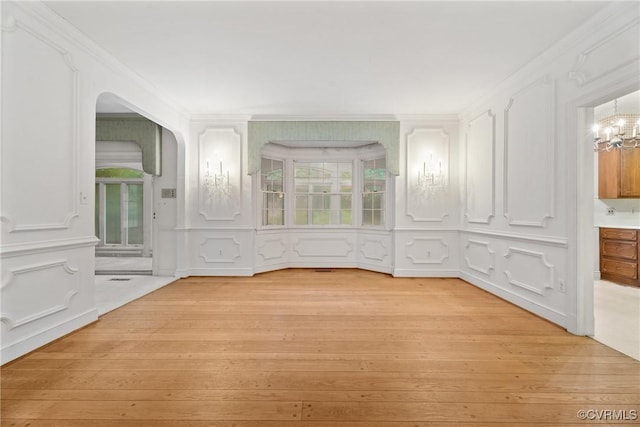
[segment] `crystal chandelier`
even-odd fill
[[[594,152],[606,151],[610,151],[614,149],[627,149],[640,148],[640,139],[638,139],[638,133],[640,133],[640,114],[617,114],[617,100],[614,100],[614,114],[604,118],[592,126],[594,142]]]

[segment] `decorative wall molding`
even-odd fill
[[[616,69],[622,68],[633,63],[637,64],[640,59],[636,48],[633,56],[634,48],[628,49],[632,57],[623,62],[622,64],[613,62],[598,60],[601,66],[611,64],[612,65],[594,73],[587,70],[587,66],[590,59],[594,56],[598,57],[597,51],[602,50],[602,51],[611,50],[611,46],[607,46],[617,38],[624,36],[626,32],[633,29],[640,22],[640,18],[637,17],[626,24],[616,29],[606,37],[600,39],[579,54],[572,70],[568,74],[568,78],[575,81],[579,87],[597,80],[608,75]],[[618,41],[617,45],[622,46],[633,46],[633,42],[637,44],[638,31],[630,31],[628,36],[630,43],[625,40]],[[616,54],[621,51],[615,50]],[[595,51],[596,55],[592,55]]]
[[[78,282],[76,277],[72,278],[66,294],[56,295],[62,300],[58,302],[45,301],[51,305],[41,310],[21,317],[16,319],[16,315],[8,311],[22,304],[16,304],[15,297],[10,293],[14,288],[18,289],[20,287],[16,283],[21,276],[45,270],[60,269],[70,276],[74,276],[79,270],[70,266],[67,258],[58,260],[28,265],[9,269],[0,286],[4,301],[2,305],[2,312],[0,315],[0,321],[4,322],[10,330],[69,308],[72,297],[78,293]],[[38,286],[47,286],[44,282],[38,281]],[[25,298],[34,298],[30,292]]]
[[[489,109],[471,120],[467,126],[465,158],[465,185],[466,189],[465,206],[465,215],[467,222],[488,224],[495,215],[495,153],[496,149],[495,138],[495,114]],[[478,208],[477,201],[490,200],[490,204],[486,209]],[[491,196],[487,197],[486,193],[475,196],[477,190],[485,190],[488,185]],[[489,153],[490,157],[488,163],[485,158],[485,153]],[[478,170],[473,170],[472,164],[478,166]],[[483,132],[490,132],[484,135]]]
[[[299,257],[329,257],[333,258],[338,257],[347,257],[353,250],[353,244],[346,238],[317,238],[313,237],[307,238],[299,237],[293,245],[293,251],[297,253]]]
[[[440,237],[414,237],[411,241],[406,243],[405,251],[407,259],[410,259],[413,264],[443,264],[449,257],[449,246],[445,239]],[[436,255],[431,255],[433,251]]]
[[[19,256],[31,255],[55,251],[76,249],[81,248],[92,248],[96,246],[99,241],[95,236],[87,236],[89,237],[32,242],[6,245],[0,246],[0,259]]]
[[[490,275],[495,268],[495,251],[492,250],[489,242],[468,239],[464,246],[465,250],[465,260],[468,268],[477,271],[486,275]],[[472,246],[478,248],[476,252],[473,252]],[[484,255],[484,259],[476,259]],[[475,257],[476,258],[475,262],[470,259]]]
[[[262,240],[258,247],[258,255],[260,255],[264,261],[275,259],[281,259],[286,252],[287,246],[280,237],[276,237]]]
[[[242,135],[233,127],[207,127],[198,136],[199,147],[198,154],[198,176],[199,212],[206,221],[232,221],[241,214],[242,208]],[[212,177],[218,173],[222,175],[223,180],[227,180],[225,192],[215,192],[208,187],[207,176]]]
[[[555,83],[548,74],[512,95],[504,112],[504,174],[503,178],[504,198],[504,216],[510,225],[545,228],[547,220],[554,217],[555,183],[555,128],[554,123],[555,111]],[[532,180],[539,180],[544,191],[542,200],[532,191],[537,188],[531,186]],[[534,155],[542,151],[544,159],[537,160]],[[523,213],[531,213],[532,218],[517,217]],[[543,105],[531,105],[535,102],[542,100]],[[512,165],[517,159],[521,163]],[[514,200],[518,195],[517,206]],[[514,210],[520,211],[514,214]]]
[[[502,232],[493,230],[460,229],[460,233],[466,233],[513,240],[520,241],[527,241],[547,245],[568,248],[568,238],[559,238],[547,236],[538,236],[527,234]]]
[[[504,272],[510,284],[540,295],[544,296],[545,290],[554,288],[554,272],[555,268],[546,258],[545,253],[510,247],[504,255],[507,261]]]
[[[450,214],[445,210],[447,206],[448,187],[450,183],[449,136],[443,128],[424,128],[416,127],[406,136],[406,214],[415,222],[442,222]],[[445,191],[436,195],[428,196],[418,193],[418,173],[423,171],[424,164],[434,153],[436,157],[435,162],[441,162],[446,186]]]
[[[214,236],[205,238],[200,244],[199,255],[206,263],[235,263],[237,259],[241,257],[240,243],[235,237],[223,236]],[[215,244],[210,245],[211,241]]]
[[[67,185],[67,211],[59,221],[36,223],[20,223],[19,214],[7,213],[0,215],[0,222],[6,223],[9,232],[40,231],[47,230],[66,229],[70,228],[72,220],[79,216],[79,181],[78,160],[80,132],[79,125],[79,71],[74,64],[71,53],[55,42],[11,15],[8,15],[2,28],[3,37],[3,49],[6,49],[5,44],[9,34],[19,34],[19,30],[56,52],[60,57],[65,66],[69,71],[70,83],[70,129],[67,129],[68,135],[59,136],[61,140],[70,142],[67,152],[67,156],[70,160],[70,165],[64,168],[64,172],[70,175]],[[5,175],[9,168],[3,164],[2,168],[3,176],[1,181],[4,185],[2,190],[3,198],[2,204],[5,209],[9,206],[14,209],[21,205],[19,201],[30,200],[22,194],[28,189],[23,186],[15,191],[20,191],[20,195],[13,197],[6,194],[14,195],[4,186],[17,181]],[[4,143],[13,140],[14,136],[3,121],[4,130],[3,135]],[[19,135],[23,140],[29,136],[40,141],[42,136],[25,135],[22,128]],[[52,210],[41,210],[45,215]],[[7,91],[3,90],[3,97],[7,97]],[[7,158],[8,148],[3,157]],[[32,80],[32,86],[38,83]],[[43,91],[42,95],[46,97],[47,93]],[[41,70],[46,73],[52,70]],[[62,104],[62,96],[58,99]],[[61,196],[59,200],[65,200]]]
[[[363,238],[361,245],[361,253],[363,258],[381,262],[385,260],[383,259],[388,256],[388,251],[384,241],[382,238]]]

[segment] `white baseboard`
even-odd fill
[[[94,308],[62,322],[35,333],[5,347],[2,347],[0,358],[0,364],[4,364],[11,361],[78,329],[91,323],[98,319],[98,311]]]
[[[419,277],[450,278],[460,278],[460,270],[436,269],[430,269],[426,270],[416,269],[404,269],[398,268],[393,270],[391,274],[395,277]]]
[[[252,276],[254,273],[251,268],[190,268],[188,272],[187,276]]]
[[[488,292],[514,304],[522,308],[554,323],[567,329],[567,315],[545,306],[518,295],[478,277],[463,271],[460,274],[460,278]]]

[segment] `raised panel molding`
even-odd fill
[[[495,213],[495,115],[491,110],[487,110],[469,122],[466,135],[466,151],[465,155],[466,179],[465,215],[467,222],[489,224]],[[477,207],[477,201],[490,200],[490,206]],[[489,187],[490,195],[487,195],[485,187]],[[474,170],[472,164],[478,166],[478,170]],[[470,158],[474,162],[470,164]],[[488,154],[489,159],[485,159]]]
[[[553,289],[555,268],[546,258],[544,253],[509,247],[504,256],[507,260],[507,264],[504,272],[510,284],[543,296],[546,289]]]
[[[492,250],[489,242],[468,239],[464,247],[465,249],[465,260],[468,268],[477,271],[486,275],[490,275],[495,268],[495,251]]]
[[[361,253],[363,258],[378,261],[383,261],[388,255],[388,251],[383,239],[365,238],[361,245]]]
[[[198,165],[199,212],[206,221],[232,221],[241,214],[242,208],[242,136],[234,127],[207,127],[198,137],[199,145],[198,158]],[[214,174],[219,174],[223,183],[221,187],[217,187],[212,186]]]
[[[445,210],[449,207],[446,202],[448,193],[449,180],[449,135],[441,128],[414,128],[411,133],[407,135],[406,142],[406,214],[415,222],[442,222],[450,214]],[[445,178],[445,190],[434,194],[426,194],[420,190],[418,183],[418,173],[423,171],[423,167],[427,160],[431,160],[434,154],[433,162],[440,162]]]
[[[224,236],[214,236],[205,238],[200,245],[199,257],[203,259],[207,263],[235,263],[236,259],[240,258],[240,244],[234,237]]]
[[[0,321],[6,324],[9,330],[26,324],[69,308],[72,297],[78,293],[78,282],[76,274],[79,270],[70,266],[67,259],[61,259],[53,261],[34,264],[9,269],[0,286],[3,298],[2,311],[0,315]],[[35,294],[44,295],[39,299],[44,307],[34,313],[24,314],[12,312],[17,307],[33,307],[33,304],[20,304],[20,299],[33,301]],[[67,288],[65,293],[63,288],[58,292],[50,292],[43,294],[54,285]],[[65,284],[64,278],[54,274],[55,270],[63,272],[65,276],[70,276]],[[21,278],[35,275],[41,274],[40,279],[32,277],[27,282],[22,283]],[[35,286],[43,288],[40,292],[36,289],[29,289]]]
[[[443,238],[437,237],[416,237],[406,244],[405,252],[407,258],[411,260],[413,264],[442,264],[449,258],[449,246]]]
[[[19,35],[21,31],[52,50],[57,54],[67,70],[70,83],[68,98],[64,97],[61,92],[54,95],[43,90],[41,96],[52,96],[58,101],[60,114],[64,111],[65,100],[69,103],[70,123],[68,128],[60,130],[64,135],[52,134],[53,130],[47,129],[49,140],[56,138],[64,142],[69,141],[69,148],[65,151],[70,163],[53,171],[59,175],[68,174],[69,181],[65,183],[66,194],[57,199],[66,201],[66,212],[55,212],[55,209],[32,209],[35,207],[26,205],[25,210],[33,216],[41,215],[44,219],[48,215],[59,214],[58,218],[36,222],[28,222],[24,220],[25,215],[18,212],[8,212],[4,209],[16,208],[31,200],[24,195],[28,181],[20,178],[24,186],[15,186],[16,178],[6,176],[9,169],[5,163],[2,167],[3,175],[1,180],[4,184],[2,189],[3,197],[2,203],[4,212],[0,217],[0,221],[5,223],[10,233],[16,232],[63,229],[68,229],[73,219],[79,216],[79,175],[78,168],[79,134],[79,71],[75,66],[70,52],[42,34],[33,29],[9,14],[2,25],[3,39],[7,40],[9,34]],[[34,136],[33,132],[46,132],[42,130],[33,130],[25,136],[23,128],[17,130],[21,138],[29,137],[41,140],[43,135],[39,134]],[[3,122],[3,126],[10,129],[3,133],[4,142],[12,141],[15,135],[15,131]],[[57,82],[56,90],[64,90],[62,83]],[[12,96],[3,88],[3,97]],[[8,144],[4,154],[5,159],[9,155]],[[32,80],[29,85],[33,88],[38,82]],[[42,70],[51,74],[53,70]],[[3,40],[3,49],[7,49]],[[12,97],[9,102],[16,101]],[[13,185],[9,189],[5,185]],[[13,140],[12,147],[17,143]],[[17,160],[13,157],[12,164]]]
[[[574,67],[568,74],[569,79],[574,80],[579,87],[608,75],[613,71],[633,63],[637,63],[640,59],[637,48],[638,38],[637,30],[633,32],[633,28],[638,25],[639,19],[637,17],[625,25],[618,28],[606,37],[599,40],[586,49],[581,52],[578,56]],[[611,55],[616,55],[612,61],[602,60],[603,55],[598,54],[598,52]],[[635,45],[637,49],[612,49],[613,45],[630,47]],[[619,58],[620,52],[629,57]],[[595,62],[591,61],[592,57],[599,58]],[[589,69],[589,65],[592,65],[593,69]]]
[[[301,257],[329,257],[333,258],[338,257],[347,257],[353,250],[353,244],[346,238],[298,238],[293,247],[293,251],[297,253]]]
[[[273,259],[280,259],[285,254],[287,246],[286,245],[281,238],[264,239],[258,247],[258,253],[263,259],[265,261]]]
[[[547,220],[554,217],[555,184],[555,129],[554,122],[555,96],[554,81],[547,75],[512,95],[504,112],[504,174],[503,178],[504,198],[504,216],[510,225],[545,228]],[[533,179],[538,182],[544,191],[542,195],[535,193],[539,187],[531,185]],[[514,166],[516,159],[519,163]],[[522,217],[526,213],[529,217]]]

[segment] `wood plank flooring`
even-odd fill
[[[252,278],[192,278],[181,280],[103,316],[99,321],[1,368],[2,426],[141,427],[296,427],[567,426],[637,424],[633,414],[640,414],[640,363],[586,337],[575,337],[562,329],[458,279],[393,278],[387,275],[359,270],[336,270],[326,273],[301,268],[260,274]],[[590,410],[588,421],[578,418],[579,410]]]

